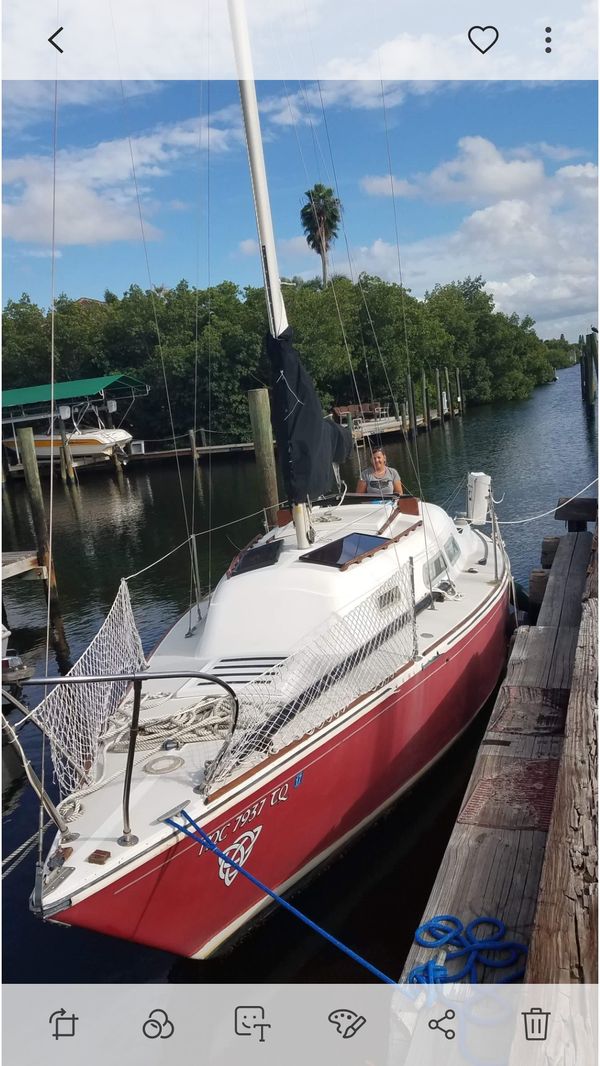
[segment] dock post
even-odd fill
[[[464,412],[462,392],[461,387],[460,372],[458,366],[455,368],[456,396],[457,408],[461,417],[463,416]]]
[[[60,465],[60,478],[65,485],[67,482],[67,470],[66,466],[65,449],[61,444],[59,451]]]
[[[70,484],[75,484],[75,476],[71,452],[67,438],[65,423],[59,412],[58,419],[59,428],[62,444],[62,450],[64,454],[64,458],[66,471],[66,476]]]
[[[439,366],[435,369],[436,385],[436,399],[438,418],[440,424],[443,425],[444,421],[444,416],[442,395],[441,378]]]
[[[448,409],[449,415],[452,420],[455,416],[454,411],[454,407],[450,385],[450,380],[449,373],[447,365],[444,370],[446,389]]]
[[[31,509],[35,533],[39,565],[44,567],[47,575],[43,583],[50,608],[50,617],[54,631],[56,648],[60,655],[68,658],[69,650],[64,631],[64,627],[59,604],[54,564],[50,556],[50,546],[41,484],[35,448],[33,431],[31,427],[19,427],[17,431],[20,455]]]
[[[589,335],[590,339],[591,351],[592,359],[597,376],[598,372],[598,333],[593,332]]]
[[[593,347],[593,339],[597,339],[596,334],[591,333],[586,336],[585,348],[583,357],[585,368],[585,390],[584,397],[585,401],[588,406],[593,406],[596,398],[596,382],[594,374]],[[596,360],[597,358],[597,348],[596,350]]]
[[[271,423],[269,394],[266,388],[250,390],[248,394],[250,415],[261,492],[270,528],[275,524],[275,515],[278,505],[278,493],[275,458]]]
[[[199,429],[199,430],[201,442],[201,446],[204,448],[208,447],[207,446],[207,438],[206,431],[202,428]]]
[[[431,426],[430,411],[429,404],[427,382],[426,373],[425,369],[422,369],[422,377],[421,386],[423,410],[423,422],[425,431],[429,433]]]
[[[407,395],[409,410],[409,437],[416,440],[417,432],[417,426],[415,410],[415,403],[413,382],[410,375],[407,375]]]
[[[188,434],[190,442],[190,453],[195,466],[198,461],[198,456],[197,452],[195,431],[192,429],[188,429]]]
[[[402,404],[402,427],[404,435],[408,435],[410,427],[409,414],[409,408],[408,404],[405,400]]]
[[[459,392],[460,398],[460,406],[461,416],[465,417],[464,416],[466,412],[466,401],[464,391],[462,384],[462,377],[459,367],[456,371],[457,377],[457,384]]]
[[[204,498],[203,488],[199,463],[198,451],[196,441],[196,435],[194,429],[188,430],[190,442],[190,450],[194,468],[194,474],[199,498],[202,502]]]

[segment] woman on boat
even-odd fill
[[[357,483],[356,492],[360,494],[366,494],[375,496],[390,495],[394,493],[401,494],[403,490],[401,480],[397,470],[386,465],[386,455],[383,448],[376,448],[372,454],[372,465],[363,470]]]

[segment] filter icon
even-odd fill
[[[540,1008],[532,1008],[529,1012],[522,1012],[524,1023],[526,1040],[531,1041],[543,1041],[547,1039],[548,1025],[548,1021],[551,1012],[545,1012]]]

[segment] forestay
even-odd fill
[[[65,684],[56,687],[37,707],[32,716],[50,739],[53,765],[62,798],[79,790],[93,781],[95,765],[101,741],[128,687],[128,682],[108,682]],[[129,673],[147,668],[140,636],[134,618],[126,581],[122,580],[116,598],[102,626],[91,643],[66,676],[87,676]]]
[[[309,643],[239,691],[239,716],[233,736],[206,772],[206,791],[212,791],[216,785],[247,770],[269,755],[279,751],[291,742],[311,733],[337,716],[356,700],[381,686],[417,653],[415,607],[411,562],[400,568],[371,594],[317,631]]]

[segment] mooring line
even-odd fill
[[[309,918],[281,896],[258,879],[220,849],[198,825],[183,808],[180,813],[188,821],[188,826],[182,826],[170,818],[164,818],[165,822],[180,832],[202,844],[220,859],[246,878],[251,883],[310,928],[371,973],[381,981],[388,984],[397,985],[395,981]]]

